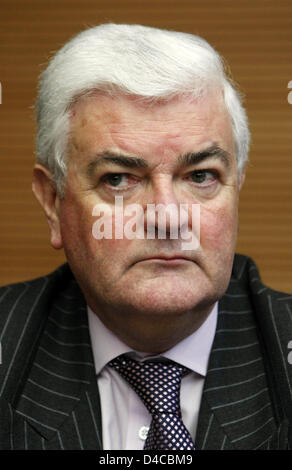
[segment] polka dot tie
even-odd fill
[[[108,364],[120,373],[128,382],[140,397],[152,416],[152,421],[143,450],[157,449],[170,450],[195,450],[191,436],[182,421],[181,417],[180,402],[179,404],[181,378],[190,372],[190,370],[174,362],[138,362],[122,354]]]

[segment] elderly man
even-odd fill
[[[291,296],[273,291],[261,283],[256,266],[249,258],[234,254],[238,227],[238,197],[244,180],[249,141],[247,119],[239,97],[225,73],[220,57],[206,41],[196,36],[134,25],[106,24],[84,31],[67,43],[55,56],[42,74],[37,105],[38,135],[38,160],[34,169],[33,190],[45,213],[50,229],[52,247],[64,248],[68,263],[47,276],[31,281],[3,287],[0,293],[2,361],[0,372],[1,416],[0,449],[154,449],[177,450],[212,449],[286,449],[291,441],[291,366],[288,360],[288,343],[292,338],[291,315]]]

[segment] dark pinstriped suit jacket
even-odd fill
[[[50,275],[31,281],[0,288],[0,338],[2,349],[2,362],[0,369],[0,449],[102,449],[101,410],[88,328],[85,300],[68,266],[64,265]],[[292,296],[273,291],[262,284],[256,267],[251,259],[236,254],[229,288],[219,303],[218,323],[209,363],[202,399],[195,445],[197,449],[287,449],[292,442],[292,366],[288,361],[288,342],[292,340]]]

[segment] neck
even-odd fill
[[[162,353],[170,349],[185,338],[195,332],[204,323],[214,306],[213,304],[207,308],[197,309],[177,314],[140,314],[136,312],[130,313],[121,312],[117,315],[99,309],[89,304],[90,307],[109,330],[111,330],[117,337],[131,348],[137,351],[155,354]]]

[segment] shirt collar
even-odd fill
[[[203,376],[206,376],[209,357],[216,329],[218,310],[218,301],[214,306],[211,312],[199,329],[178,343],[174,347],[158,356],[170,359],[178,363]],[[89,329],[93,351],[96,374],[99,374],[109,361],[122,354],[133,352],[133,349],[128,346],[123,342],[110,330],[104,325],[96,314],[87,306],[88,313]],[[147,353],[140,353],[136,352],[137,359],[142,359],[151,356]]]

